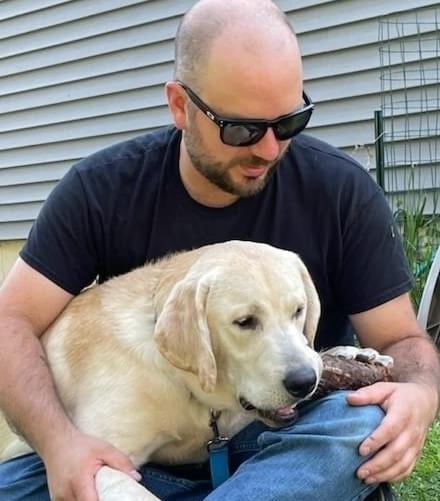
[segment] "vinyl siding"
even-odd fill
[[[0,240],[24,239],[42,204],[57,181],[75,161],[104,146],[154,129],[170,122],[170,115],[166,106],[163,83],[172,76],[173,38],[181,15],[195,2],[188,0],[108,0],[102,3],[91,0],[10,0],[0,3]],[[380,107],[380,64],[378,46],[379,18],[398,15],[400,19],[412,19],[416,13],[421,18],[431,19],[437,2],[425,0],[386,1],[344,0],[277,0],[277,4],[287,13],[297,31],[304,59],[306,88],[317,104],[310,128],[311,133],[349,152],[374,174],[375,167],[373,113]],[[432,183],[427,175],[426,184]]]

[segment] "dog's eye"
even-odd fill
[[[299,306],[295,312],[294,311],[293,317],[294,319],[298,319],[303,313],[304,312],[304,308],[303,306]]]
[[[235,320],[234,324],[238,325],[240,328],[250,330],[255,330],[257,327],[259,323],[258,318],[252,315],[249,315]]]

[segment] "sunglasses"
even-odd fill
[[[295,136],[304,130],[310,120],[314,106],[311,100],[307,94],[303,91],[303,98],[305,105],[302,109],[282,116],[274,120],[246,119],[247,120],[220,117],[187,86],[178,80],[177,82],[185,91],[193,103],[212,121],[220,128],[220,138],[223,143],[230,146],[249,146],[255,144],[261,140],[266,133],[268,128],[272,128],[275,136],[279,140],[288,140]]]

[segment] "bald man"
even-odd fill
[[[340,392],[311,404],[302,405],[297,423],[277,431],[257,422],[232,437],[230,445],[230,478],[213,490],[207,464],[183,465],[176,468],[147,464],[141,468],[142,483],[162,500],[208,501],[308,499],[339,501],[366,498],[380,482],[396,482],[410,474],[438,408],[440,371],[436,352],[427,335],[419,328],[409,297],[412,282],[393,220],[383,195],[367,173],[348,156],[304,133],[314,107],[303,85],[303,72],[297,39],[284,14],[270,0],[201,0],[186,14],[176,36],[175,78],[165,86],[174,125],[105,149],[77,163],[58,184],[46,202],[13,269],[0,289],[0,404],[13,425],[37,452],[7,461],[0,466],[0,500],[5,501],[97,501],[94,477],[101,465],[109,465],[140,479],[129,458],[106,442],[82,434],[66,416],[56,394],[38,338],[74,296],[97,278],[101,282],[168,253],[232,239],[264,242],[299,253],[310,270],[322,301],[322,315],[317,334],[317,349],[354,342],[354,330],[359,341],[394,357],[398,382],[377,384],[351,394]]]

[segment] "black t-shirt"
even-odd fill
[[[76,294],[97,278],[102,281],[170,253],[233,239],[263,242],[299,253],[310,271],[322,303],[322,314],[317,337],[317,348],[352,343],[353,337],[347,315],[371,309],[409,290],[411,286],[411,279],[399,236],[390,210],[382,192],[367,172],[350,157],[323,142],[303,134],[296,137],[264,190],[255,196],[244,198],[225,208],[210,208],[197,203],[186,192],[179,175],[178,164],[181,133],[171,126],[156,132],[114,145],[90,156],[76,164],[57,185],[48,198],[33,227],[20,255],[27,263],[70,293]]]

